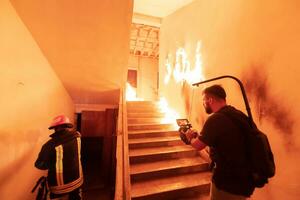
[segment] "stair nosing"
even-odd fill
[[[145,126],[150,125],[148,126],[155,125],[175,125],[172,123],[138,123],[136,124],[128,124],[128,126]]]
[[[164,142],[169,142],[178,141],[182,140],[178,137],[180,136],[166,136],[164,137],[152,137],[138,138],[128,139],[128,144],[143,144],[147,143]]]
[[[175,145],[178,147],[187,147],[185,148],[179,149],[173,146],[172,147],[155,147],[157,148],[150,147],[135,149],[129,149],[129,154],[128,152],[129,157],[150,156],[148,155],[150,155],[169,154],[182,152],[197,151],[197,150],[192,147],[191,147],[184,145]],[[133,152],[139,152],[140,150],[140,153],[136,153],[135,155],[132,155]],[[160,148],[160,152],[159,150]],[[154,150],[156,151],[153,151]]]
[[[172,129],[168,130],[163,129],[161,130],[154,129],[152,130],[128,130],[128,134],[134,134],[147,133],[151,134],[152,133],[158,133],[173,132],[178,132],[178,130],[172,130],[174,129],[170,130]]]
[[[206,165],[209,163],[200,157],[191,157],[189,158],[184,158],[174,159],[173,158],[174,163],[169,162],[169,163],[164,165],[159,163],[163,163],[166,161],[161,161],[151,162],[151,164],[155,163],[159,166],[163,166],[164,167],[156,168],[153,167],[149,169],[151,170],[144,170],[144,171],[137,169],[138,168],[133,166],[139,166],[146,165],[149,163],[142,163],[132,164],[130,168],[130,175],[136,175],[145,173],[149,173],[153,172],[162,171],[166,170],[183,168],[188,167],[193,167],[201,165]],[[186,162],[181,163],[180,161],[184,161],[183,160],[187,161],[188,160],[195,160],[195,162],[189,163],[184,163]],[[178,164],[173,165],[178,161]],[[142,168],[141,166],[140,168]]]
[[[152,189],[145,190],[145,188],[142,190],[138,190],[139,185],[144,181],[137,182],[132,184],[131,190],[132,190],[131,194],[132,193],[131,197],[134,198],[140,197],[168,192],[178,190],[191,188],[201,186],[209,185],[211,181],[210,182],[211,173],[209,172],[198,172],[196,173],[189,174],[187,175],[173,176],[172,179],[175,179],[175,181],[170,179],[170,177],[163,178],[163,180],[165,180],[169,179],[171,183],[161,183],[163,182],[161,178],[158,178],[150,181],[148,180],[146,181],[148,186],[155,185]],[[183,184],[183,181],[176,181],[176,176],[179,179],[178,177],[182,178],[183,177],[188,177],[190,176],[197,176],[198,180],[198,182],[194,183],[187,184]],[[174,188],[170,188],[164,187],[167,185]],[[135,191],[142,191],[144,191],[139,193]],[[155,187],[156,185],[160,185],[159,187]],[[159,184],[155,182],[159,182],[161,184]],[[186,180],[185,183],[187,182]],[[177,184],[180,183],[182,184]]]

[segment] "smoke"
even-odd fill
[[[272,135],[271,141],[278,146],[272,145],[272,149],[275,157],[276,170],[276,174],[273,178],[269,179],[269,183],[264,186],[264,187],[260,189],[256,189],[253,196],[252,196],[251,200],[263,200],[267,199],[274,200],[281,200],[285,199],[290,200],[295,200],[299,199],[299,186],[300,188],[299,179],[300,170],[299,165],[300,161],[299,156],[299,150],[295,150],[287,152],[281,147],[283,146],[278,145],[279,139]],[[272,130],[275,132],[277,130]]]
[[[244,84],[246,92],[254,111],[257,116],[259,125],[263,126],[269,138],[274,156],[276,167],[276,172],[275,177],[271,178],[266,186],[260,189],[256,189],[251,199],[256,200],[270,199],[275,200],[280,200],[284,199],[293,200],[299,199],[299,178],[300,170],[299,166],[300,160],[299,154],[300,152],[297,143],[296,136],[294,132],[296,124],[296,118],[291,111],[291,108],[289,104],[284,103],[283,95],[278,94],[274,94],[274,88],[271,83],[265,70],[266,66],[259,64],[249,66],[247,72],[245,70],[241,79]]]
[[[250,102],[253,102],[253,105],[258,116],[258,118],[260,125],[263,121],[267,121],[273,125],[278,131],[281,135],[284,140],[286,144],[286,148],[291,148],[294,146],[293,139],[293,129],[295,124],[295,120],[291,114],[289,106],[281,102],[283,97],[279,96],[275,96],[271,94],[272,85],[271,86],[266,73],[264,70],[264,66],[254,65],[249,68],[251,71],[246,72],[242,77],[242,81],[244,84]]]

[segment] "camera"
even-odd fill
[[[190,145],[191,143],[191,139],[197,137],[197,132],[192,132],[192,135],[188,136],[187,135],[187,131],[191,129],[192,127],[191,123],[189,123],[188,119],[176,119],[177,124],[179,127],[179,135],[181,139],[185,144]],[[191,134],[190,132],[189,134]]]
[[[188,119],[176,119],[177,124],[179,127],[179,132],[185,133],[186,131],[192,128],[192,126],[189,122]]]

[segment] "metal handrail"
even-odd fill
[[[125,95],[123,95],[123,154],[124,172],[124,197],[126,197],[122,199],[129,200],[131,199],[131,193],[130,195],[131,187],[130,178],[129,165],[128,140],[128,135],[127,116],[127,108],[126,104]]]

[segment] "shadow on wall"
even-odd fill
[[[190,85],[185,81],[183,81],[181,89],[181,93],[184,100],[185,111],[186,115],[188,115],[189,117],[191,110],[190,110],[191,108],[191,100],[190,96],[191,96],[190,94],[192,89]]]
[[[259,122],[260,123],[264,120],[268,121],[277,129],[278,129],[286,144],[287,150],[294,147],[293,138],[292,140],[293,132],[294,120],[290,113],[290,109],[288,106],[281,102],[281,97],[275,96],[270,93],[271,86],[268,80],[268,76],[264,70],[264,66],[258,65],[254,65],[249,67],[249,71],[243,73],[242,80],[250,102],[253,102],[254,108],[258,116]]]

